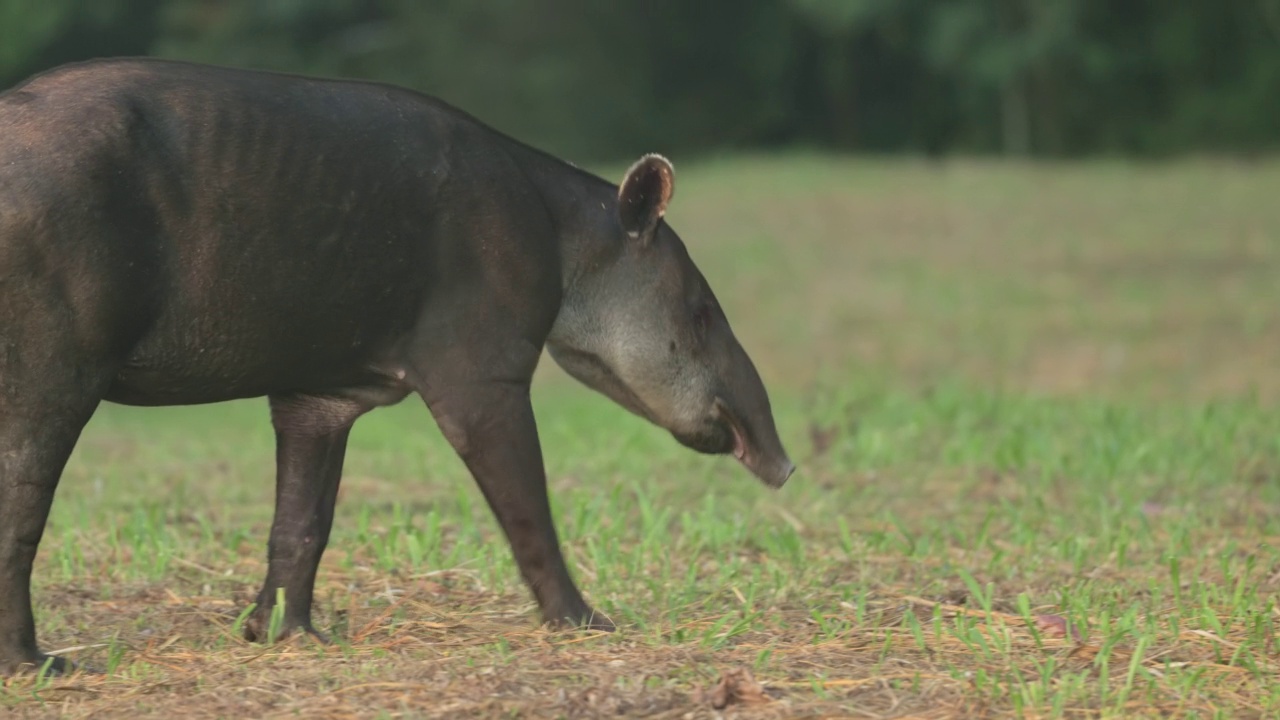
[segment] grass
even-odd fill
[[[105,406],[91,424],[67,470],[35,571],[38,623],[44,647],[108,671],[106,675],[3,680],[0,703],[10,717],[716,717],[1272,717],[1280,713],[1279,591],[1280,561],[1280,165],[1194,161],[1152,166],[885,163],[798,157],[723,160],[683,169],[671,214],[773,391],[780,429],[801,469],[780,493],[767,492],[728,460],[697,456],[546,366],[534,389],[557,516],[572,567],[589,599],[621,625],[613,636],[543,631],[487,507],[418,401],[370,414],[355,429],[333,538],[317,586],[317,621],[339,641],[327,650],[300,639],[265,648],[240,641],[237,627],[263,576],[272,494],[272,440],[264,402],[156,410]]]

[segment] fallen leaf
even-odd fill
[[[818,457],[826,453],[832,445],[836,436],[837,428],[833,426],[825,427],[812,423],[809,426],[809,432],[810,438],[813,448],[813,456]]]
[[[1073,627],[1066,618],[1055,614],[1043,614],[1036,616],[1035,625],[1042,635],[1046,637],[1058,637],[1069,638],[1077,642],[1083,642],[1084,638],[1083,634]]]
[[[704,696],[704,700],[709,703],[715,709],[720,710],[732,704],[739,704],[748,705],[766,703],[772,700],[764,691],[763,687],[756,681],[749,670],[745,668],[738,668],[722,674],[720,680]]]
[[[1168,508],[1163,504],[1152,501],[1142,502],[1140,509],[1142,514],[1148,517],[1155,517],[1163,515],[1168,512]]]
[[[1070,652],[1070,658],[1082,661],[1091,661],[1097,656],[1101,649],[1098,645],[1080,645]]]

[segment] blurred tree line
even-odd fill
[[[1105,153],[1159,155],[1191,151],[1256,152],[1280,145],[1280,0],[646,0],[0,0],[0,84],[7,88],[28,75],[65,61],[110,55],[148,54],[242,66],[386,80],[435,94],[525,141],[579,160],[629,157],[642,151],[689,152],[794,145],[865,152],[998,153],[1054,156]]]

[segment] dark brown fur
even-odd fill
[[[85,423],[102,400],[138,405],[194,404],[267,396],[277,439],[277,494],[267,576],[247,633],[261,639],[279,587],[287,594],[286,629],[314,633],[309,615],[316,568],[328,538],[349,429],[361,414],[418,393],[475,478],[514,549],[516,560],[547,621],[612,627],[589,607],[567,573],[549,511],[542,457],[529,398],[530,379],[546,345],[568,371],[704,452],[735,452],[764,481],[779,486],[793,470],[777,438],[763,385],[679,239],[661,219],[674,183],[669,162],[649,155],[634,166],[623,189],[512,140],[437,100],[381,84],[331,81],[152,60],[108,60],[57,68],[0,97],[0,672],[40,662],[29,592],[32,564],[62,468]]]

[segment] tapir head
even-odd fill
[[[766,485],[779,488],[795,470],[779,439],[766,390],[751,360],[736,338],[723,310],[702,274],[691,260],[681,239],[662,219],[674,190],[674,170],[666,158],[647,154],[628,170],[618,190],[616,202],[604,204],[611,217],[594,225],[613,235],[587,264],[588,268],[575,274],[547,345],[552,358],[571,375],[638,415],[668,430],[681,444],[706,454],[732,454]]]

